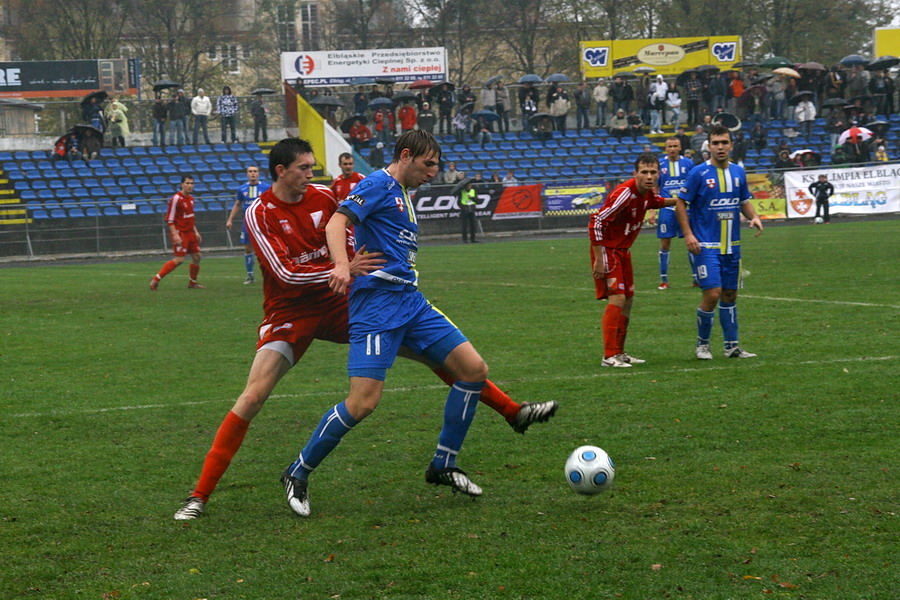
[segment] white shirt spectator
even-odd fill
[[[212,104],[210,98],[204,95],[204,90],[198,88],[198,95],[193,98],[191,102],[192,115],[209,116],[212,111]]]

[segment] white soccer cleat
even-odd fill
[[[741,359],[757,357],[757,354],[744,351],[740,347],[736,347],[729,350],[725,350],[724,355],[727,358],[741,358]]]
[[[427,483],[435,485],[449,485],[454,492],[459,492],[474,497],[480,496],[483,492],[481,488],[469,479],[466,473],[457,467],[449,467],[441,469],[435,468],[433,464],[429,464],[425,474],[425,478]]]
[[[696,347],[696,358],[702,360],[712,360],[713,356],[711,352],[709,344],[701,344]]]
[[[623,356],[625,361],[633,365],[646,363],[646,360],[638,358],[632,356],[626,352],[620,356]]]
[[[601,365],[604,367],[627,368],[633,367],[626,359],[626,354],[617,354],[602,360]]]
[[[289,475],[289,468],[282,473],[281,482],[283,484],[289,506],[293,512],[302,517],[308,517],[311,513],[308,492],[308,481],[299,479]]]
[[[176,520],[190,520],[195,519],[201,516],[203,512],[205,504],[199,497],[189,496],[184,502],[182,507],[175,513],[174,518]]]

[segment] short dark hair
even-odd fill
[[[668,143],[670,141],[676,141],[680,144],[681,144],[681,140],[679,137],[675,136],[671,136],[666,139],[666,143]]]
[[[731,131],[723,125],[719,123],[715,123],[710,129],[709,134],[710,139],[714,135],[720,136],[723,135],[728,135],[730,142],[732,139]]]
[[[659,161],[658,157],[654,153],[646,152],[639,155],[636,159],[634,163],[634,170],[637,171],[639,170],[639,165],[643,164],[652,165],[659,167]]]
[[[353,160],[353,158],[352,154],[346,152],[339,154],[339,161],[341,161],[347,159]]]
[[[194,181],[194,176],[191,174],[182,174],[181,177],[181,183],[183,183],[189,179]]]
[[[401,154],[404,149],[408,149],[412,158],[425,155],[432,152],[437,154],[439,159],[441,155],[441,148],[439,143],[432,134],[424,130],[412,130],[404,133],[397,139],[394,150],[392,162],[399,162]]]
[[[273,182],[277,181],[278,177],[276,171],[276,166],[281,165],[287,167],[296,160],[299,155],[309,153],[313,153],[313,149],[310,143],[306,140],[299,138],[285,138],[274,145],[270,151],[269,156],[269,171]]]

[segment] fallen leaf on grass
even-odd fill
[[[199,569],[195,568],[192,568],[188,570],[189,574],[200,574],[201,571]]]
[[[333,554],[329,554],[324,560],[324,562],[334,562],[335,558],[335,555],[332,553]]]
[[[662,570],[661,569],[663,565],[658,563],[657,563],[650,565],[651,570],[656,571]]]
[[[750,575],[744,575],[742,578],[746,580],[760,580],[763,578],[762,577]]]
[[[779,582],[778,585],[783,588],[790,589],[798,589],[799,585],[788,582]]]
[[[497,589],[499,590],[497,591],[504,591],[506,590],[506,586],[502,585],[499,585]]]

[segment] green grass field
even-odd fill
[[[491,365],[492,377],[517,400],[557,399],[562,406],[556,418],[518,436],[489,408],[481,406],[459,462],[486,491],[477,502],[425,484],[423,476],[440,428],[445,387],[421,366],[402,361],[391,371],[381,408],[345,439],[311,479],[312,516],[304,521],[289,512],[278,481],[325,411],[346,394],[345,347],[318,342],[282,383],[251,427],[243,446],[200,520],[180,524],[171,517],[193,485],[216,429],[245,382],[261,311],[261,286],[242,286],[242,257],[205,258],[200,276],[208,290],[188,291],[183,265],[150,294],[146,284],[164,260],[0,269],[1,341],[0,598],[499,599],[793,598],[894,600],[900,596],[898,437],[898,272],[900,220],[770,228],[759,239],[745,234],[745,286],[739,298],[742,346],[761,357],[746,362],[721,358],[721,327],[713,327],[713,362],[693,359],[698,291],[690,287],[682,245],[673,254],[672,290],[657,292],[656,237],[641,235],[633,250],[638,289],[627,348],[649,362],[633,369],[600,369],[602,303],[594,300],[585,239],[531,240],[420,248],[423,292],[467,333]],[[606,448],[617,464],[616,487],[608,494],[586,498],[570,491],[561,472],[568,453],[585,442]]]

